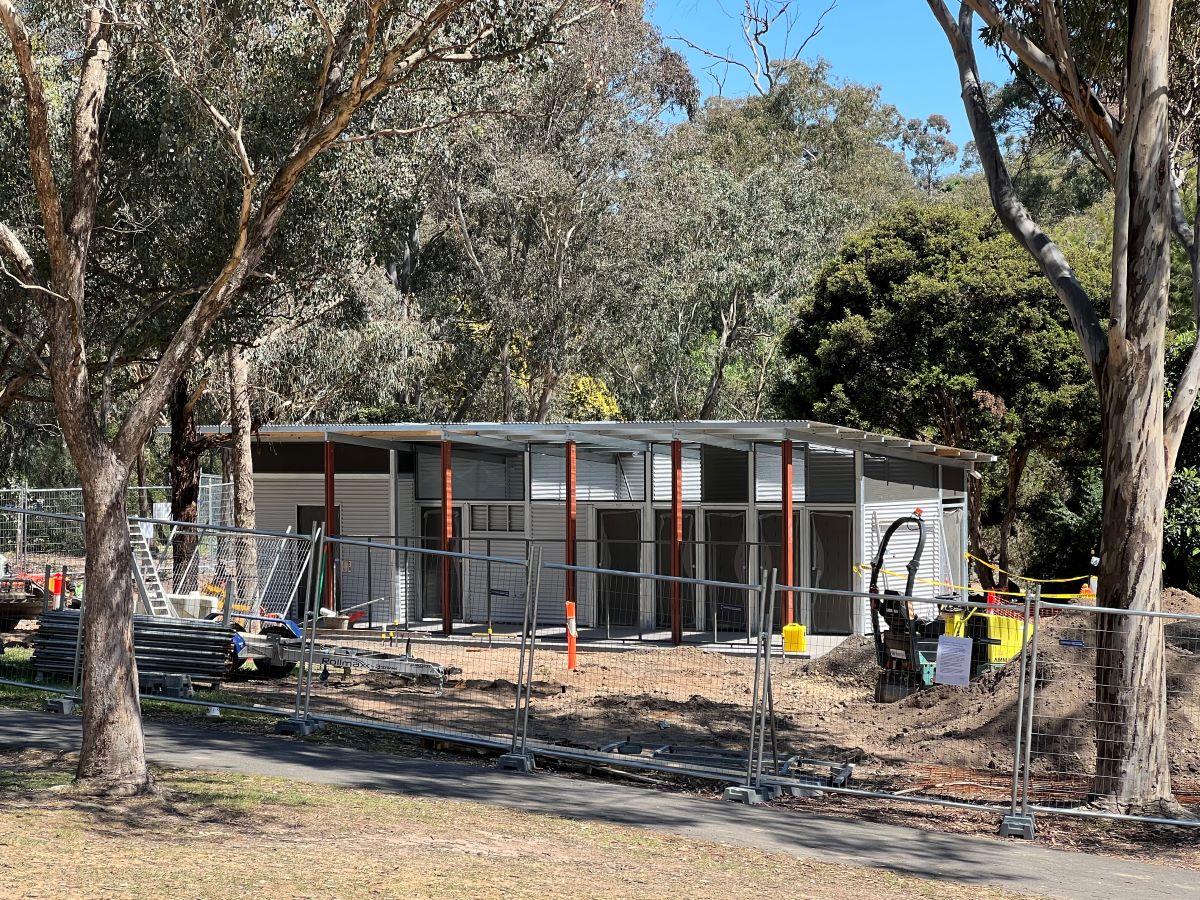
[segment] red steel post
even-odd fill
[[[682,443],[677,439],[671,442],[671,496],[672,500],[671,513],[671,575],[676,578],[681,577],[682,569],[683,516],[682,481]],[[677,645],[682,644],[682,622],[681,583],[674,580],[671,584],[671,628],[672,642]]]
[[[448,552],[453,549],[452,466],[452,443],[444,439],[441,443],[441,470],[442,480],[441,503],[442,518],[441,551]],[[441,597],[443,633],[449,635],[452,631],[452,602],[451,561],[449,556],[441,556]]]
[[[791,586],[795,584],[795,541],[793,523],[793,442],[789,439],[782,442],[782,483],[781,487],[782,513],[782,567],[779,575],[781,584]],[[783,613],[783,625],[794,623],[794,594],[787,590],[784,594]]]
[[[565,560],[567,565],[577,565],[577,442],[568,440],[566,444],[565,479],[566,483],[566,511]],[[576,572],[569,570],[565,573],[565,599],[568,604],[574,605],[576,598]]]

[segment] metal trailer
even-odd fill
[[[257,634],[234,630],[233,637],[233,661],[235,670],[241,661],[252,660],[257,670],[268,678],[282,678],[292,673],[298,663],[307,659],[326,668],[354,669],[398,676],[413,680],[428,679],[443,685],[447,677],[460,673],[461,669],[445,666],[414,657],[408,652],[397,654],[325,643],[308,644],[300,626],[292,620],[238,615],[238,619],[258,620],[267,623]]]

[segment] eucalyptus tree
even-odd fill
[[[915,189],[899,147],[899,118],[894,109],[880,102],[878,88],[831,82],[828,64],[793,61],[774,65],[770,91],[764,96],[711,100],[695,121],[679,126],[630,200],[630,222],[643,341],[617,350],[629,376],[617,379],[625,410],[648,417],[758,417],[770,409],[770,396],[781,367],[779,348],[789,308],[810,289],[813,277],[849,230],[854,230]]]
[[[552,64],[525,82],[504,82],[490,100],[505,113],[456,130],[445,146],[431,147],[426,259],[437,257],[436,280],[417,278],[417,289],[449,354],[429,383],[445,398],[445,416],[492,415],[502,419],[545,419],[553,409],[557,390],[577,373],[603,370],[608,348],[636,330],[637,322],[620,282],[627,266],[622,221],[629,188],[655,152],[668,111],[688,112],[697,94],[687,66],[644,18],[640,4],[626,4],[581,26],[577,38],[552,56]]]
[[[955,55],[964,104],[996,214],[1050,281],[1068,313],[1099,394],[1104,482],[1099,603],[1117,609],[1153,613],[1160,605],[1164,507],[1171,474],[1200,385],[1200,339],[1195,344],[1167,403],[1164,361],[1170,306],[1172,236],[1186,260],[1193,311],[1200,316],[1200,221],[1185,212],[1184,196],[1199,177],[1200,119],[1195,102],[1200,65],[1200,15],[1194,3],[1176,5],[1170,0],[1076,4],[1050,1],[1036,4],[1007,0],[962,0],[955,15],[945,0],[927,0]],[[983,22],[985,39],[1000,47],[1042,101],[1063,140],[1089,158],[1115,191],[1111,284],[1105,304],[1081,282],[1069,258],[1017,197],[976,64],[976,15]],[[1097,799],[1123,809],[1167,809],[1173,803],[1166,742],[1165,648],[1161,623],[1152,617],[1108,616],[1100,635],[1096,672],[1098,763],[1094,789]]]
[[[130,472],[178,378],[212,329],[249,285],[271,277],[264,265],[297,189],[338,146],[420,126],[422,122],[392,118],[396,108],[424,113],[465,77],[503,76],[514,60],[529,60],[587,10],[533,0],[409,0],[199,2],[179,5],[92,0],[80,11],[73,3],[0,0],[0,14],[19,81],[30,204],[6,208],[0,227],[0,253],[21,281],[25,302],[39,306],[46,325],[49,381],[67,445],[83,481],[88,575],[84,665],[84,738],[76,780],[93,788],[117,792],[140,792],[152,783],[145,764],[132,643],[130,572],[123,499]],[[203,238],[215,232],[225,239],[196,241],[212,253],[188,266],[187,288],[149,286],[150,307],[141,282],[97,291],[106,282],[105,253],[126,258],[108,242],[117,235],[167,269],[177,265],[154,240],[169,232],[171,204],[194,186],[161,181],[152,153],[139,168],[116,172],[110,162],[122,153],[119,132],[109,133],[112,117],[132,114],[119,76],[132,65],[151,67],[163,84],[163,104],[198,110],[209,126],[208,144],[188,144],[189,155],[220,153],[227,164],[220,179],[209,179],[200,189],[233,198],[232,215],[199,217],[191,226]],[[113,404],[106,336],[171,321],[119,409]],[[129,211],[125,197],[157,182],[156,203]],[[283,130],[261,129],[261,116],[287,123]]]

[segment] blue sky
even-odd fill
[[[882,87],[883,100],[896,106],[905,117],[924,117],[939,112],[952,122],[952,138],[961,148],[971,137],[957,86],[957,73],[947,41],[924,0],[837,0],[837,6],[824,18],[825,28],[805,49],[804,58],[823,57],[831,63],[835,77]],[[742,7],[742,0],[657,0],[649,17],[666,36],[680,35],[701,46],[723,53],[730,49],[745,57],[737,15]],[[794,34],[800,39],[807,34],[830,0],[796,0],[800,14]],[[1007,66],[992,51],[980,46],[978,52],[982,78],[998,82],[1006,80]],[[701,69],[709,60],[678,42],[671,42],[688,60],[696,72],[705,96],[716,91],[715,82]],[[749,91],[749,77],[733,68],[723,91],[728,96]]]

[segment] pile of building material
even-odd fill
[[[206,683],[215,686],[227,678],[233,658],[233,629],[216,621],[168,618],[159,616],[134,616],[135,657],[140,675],[188,675],[193,683]],[[69,610],[44,614],[39,617],[39,628],[33,638],[35,668],[39,676],[70,679],[75,671],[76,650],[78,646],[79,612]]]

